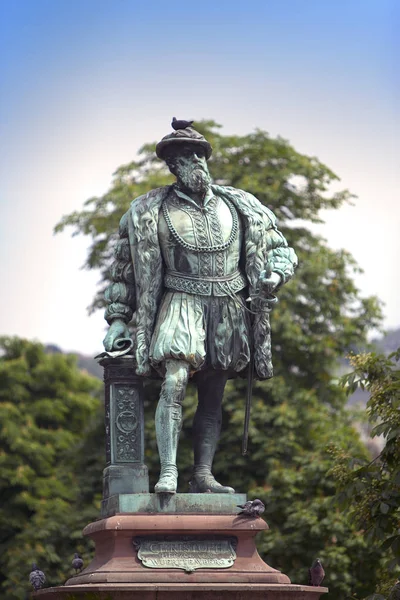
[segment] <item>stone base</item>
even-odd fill
[[[268,525],[260,518],[252,518],[235,514],[119,514],[88,525],[83,533],[94,540],[96,547],[94,560],[84,571],[68,580],[64,586],[40,590],[32,594],[32,598],[44,600],[319,600],[321,594],[327,593],[327,588],[292,585],[287,576],[263,562],[256,549],[255,538],[257,533],[268,529]],[[215,494],[203,494],[205,503]]]
[[[32,594],[32,598],[39,598],[43,600],[318,600],[322,594],[328,592],[327,588],[297,585],[273,584],[195,584],[188,583],[184,584],[137,584],[133,585],[125,584],[97,584],[72,586],[68,585],[61,587],[45,589]]]
[[[149,479],[147,466],[141,463],[128,465],[110,465],[105,468],[103,472],[103,498],[107,498],[119,494],[140,494],[148,492],[149,486]]]
[[[144,514],[136,515],[119,514],[86,526],[83,533],[93,539],[96,545],[95,557],[91,564],[81,573],[67,581],[66,585],[141,583],[192,583],[259,583],[286,584],[290,583],[289,578],[262,561],[255,546],[255,535],[269,527],[261,518],[251,518],[239,515]],[[136,538],[152,539],[166,536],[176,539],[192,536],[202,538],[237,539],[236,558],[233,564],[227,568],[197,568],[189,573],[181,568],[151,568],[144,566],[133,543]]]
[[[106,498],[102,501],[101,514],[103,518],[112,516],[121,513],[150,514],[158,513],[171,514],[228,514],[233,515],[237,514],[240,510],[237,506],[242,505],[246,502],[247,498],[246,494],[219,494],[203,493],[193,494],[189,493],[179,494],[172,494],[138,493],[131,494],[125,493],[119,493]]]

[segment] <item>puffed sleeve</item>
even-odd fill
[[[267,245],[267,267],[281,276],[281,285],[290,280],[298,264],[297,256],[293,248],[289,247],[287,242],[283,234],[278,229],[276,225],[276,218],[272,211],[263,207],[267,217],[266,221]]]
[[[114,251],[115,259],[110,270],[111,284],[105,289],[105,298],[107,305],[105,313],[105,319],[109,324],[116,319],[121,319],[127,323],[131,320],[136,306],[135,295],[135,286],[133,266],[131,255],[128,232],[128,220],[129,216],[127,212],[122,218],[120,222],[119,233],[119,238]]]

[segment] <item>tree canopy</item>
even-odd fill
[[[98,492],[101,488],[101,467],[104,444],[94,450],[99,457],[93,458],[94,447],[89,446],[93,436],[90,432],[100,413],[100,381],[79,371],[76,367],[74,357],[61,354],[46,354],[42,345],[17,338],[2,337],[0,341],[0,491],[1,498],[0,513],[0,581],[1,597],[7,600],[23,600],[29,587],[28,578],[34,560],[45,571],[48,582],[57,585],[64,582],[67,574],[72,575],[69,565],[76,550],[88,555],[89,545],[82,539],[81,532],[87,521],[96,518],[99,506]],[[99,482],[88,491],[93,475]],[[90,474],[82,477],[86,466]]]
[[[219,480],[266,501],[266,517],[271,529],[260,542],[260,548],[267,561],[286,572],[294,582],[306,583],[308,567],[317,555],[322,559],[327,573],[326,582],[331,591],[327,599],[343,600],[351,595],[362,597],[374,590],[378,575],[380,555],[365,542],[361,531],[334,503],[335,487],[327,473],[334,463],[328,447],[334,443],[352,452],[362,460],[367,460],[367,454],[345,410],[346,395],[333,379],[337,362],[352,348],[365,344],[369,330],[379,325],[381,316],[378,301],[374,298],[362,298],[352,278],[359,269],[349,252],[329,248],[324,239],[311,231],[307,224],[320,222],[320,209],[338,209],[352,198],[347,190],[331,193],[331,184],[339,178],[316,158],[299,153],[283,138],[273,138],[261,130],[242,136],[221,134],[219,125],[211,121],[196,122],[196,127],[211,143],[214,150],[210,162],[210,171],[216,183],[244,189],[252,193],[278,216],[279,227],[298,254],[300,266],[293,280],[280,291],[280,301],[272,314],[273,355],[275,375],[273,380],[255,385],[250,436],[250,457],[244,459],[239,453],[244,410],[244,382],[237,380],[229,383],[224,403],[223,432],[214,471]],[[85,265],[87,269],[99,269],[102,277],[101,286],[93,302],[92,311],[104,305],[102,293],[108,282],[119,219],[136,197],[156,187],[172,183],[173,179],[162,162],[155,158],[154,144],[147,144],[140,149],[137,159],[116,169],[110,190],[102,196],[89,199],[82,210],[65,216],[56,227],[57,233],[72,225],[74,233],[89,236],[91,243]],[[196,401],[192,392],[185,400],[185,418],[179,454],[180,468],[180,490],[185,492],[190,470],[191,421]],[[146,456],[153,478],[158,465],[153,423],[157,392],[155,383],[147,389],[146,412]]]
[[[332,471],[340,491],[338,499],[365,534],[367,541],[384,552],[390,548],[391,554],[387,554],[377,590],[376,600],[381,600],[386,597],[400,575],[400,372],[399,365],[400,349],[388,356],[371,352],[351,356],[352,372],[342,378],[343,384],[351,394],[358,386],[370,393],[367,409],[368,420],[373,427],[371,436],[383,436],[384,444],[382,451],[371,460],[354,455],[352,447],[347,451],[342,447],[336,447],[333,451],[337,461]]]

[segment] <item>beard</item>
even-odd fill
[[[205,193],[211,185],[211,179],[210,175],[208,171],[199,166],[193,167],[180,169],[177,175],[178,183],[185,188],[195,193]]]

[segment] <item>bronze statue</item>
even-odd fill
[[[276,226],[274,214],[249,193],[231,187],[212,185],[207,163],[213,149],[208,141],[187,123],[174,120],[174,132],[161,139],[156,148],[157,156],[165,161],[176,180],[175,184],[153,190],[135,199],[120,223],[120,239],[116,246],[111,283],[106,292],[107,308],[105,317],[110,326],[104,341],[106,351],[116,350],[121,339],[131,336],[127,325],[134,319],[133,349],[137,374],[147,378],[154,369],[164,378],[156,413],[156,434],[162,472],[154,489],[158,493],[175,493],[177,486],[176,458],[182,419],[182,403],[190,376],[198,387],[198,405],[193,424],[194,466],[190,487],[190,492],[234,493],[233,489],[217,482],[212,474],[212,464],[220,433],[222,396],[228,379],[253,368],[257,377],[263,380],[272,376],[269,312],[276,301],[274,292],[291,278],[297,263],[296,255]]]

